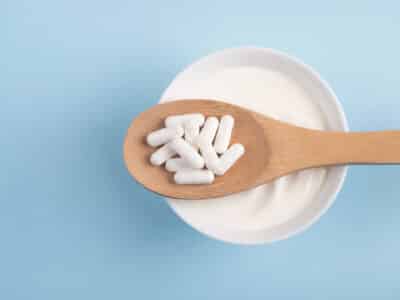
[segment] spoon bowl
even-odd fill
[[[138,115],[133,121],[127,133],[124,145],[124,159],[129,172],[137,181],[148,189],[156,193],[173,198],[192,199],[201,199],[221,196],[242,191],[249,188],[249,182],[255,182],[264,170],[268,160],[268,148],[264,132],[253,112],[237,106],[222,102],[206,100],[181,100],[157,105]],[[164,167],[158,167],[150,164],[149,157],[156,149],[147,145],[145,138],[151,132],[163,127],[165,118],[171,115],[187,114],[196,112],[209,116],[221,117],[229,113],[235,120],[235,127],[232,134],[231,143],[241,143],[247,151],[224,176],[217,177],[211,185],[177,185],[173,180],[173,174],[166,171]]]

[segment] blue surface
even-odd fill
[[[269,246],[242,247],[208,239],[182,223],[160,198],[146,191],[132,181],[122,163],[121,146],[126,129],[134,116],[154,104],[175,74],[195,59],[219,49],[242,45],[266,46],[286,51],[312,65],[329,81],[341,100],[353,130],[400,128],[400,41],[400,5],[393,1],[380,2],[372,1],[210,1],[99,1],[1,0],[0,9],[0,299],[337,299],[400,299],[400,239],[399,166],[353,167],[335,204],[321,220],[304,234]]]

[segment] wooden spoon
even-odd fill
[[[238,106],[218,101],[204,100],[180,100],[157,105],[142,113],[134,119],[126,135],[124,146],[124,159],[127,167],[132,176],[147,189],[164,196],[180,199],[203,199],[224,196],[253,188],[271,181],[277,178],[299,170],[317,167],[346,164],[389,164],[400,163],[400,131],[362,132],[347,133],[341,132],[312,130],[288,124]],[[225,175],[216,178],[212,185],[176,185],[173,180],[173,174],[168,172],[162,167],[157,167],[150,164],[149,157],[156,150],[145,143],[146,136],[152,131],[164,127],[164,120],[167,116],[188,113],[199,113],[209,116],[215,116],[220,117],[226,114],[231,114],[236,120],[231,143],[242,143],[247,151],[240,159]]]

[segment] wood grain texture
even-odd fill
[[[310,168],[343,164],[389,164],[400,163],[400,131],[391,131],[352,133],[312,130],[288,124],[228,103],[210,100],[180,100],[157,105],[142,113],[134,119],[128,131],[124,145],[124,160],[129,171],[136,180],[150,190],[157,193],[171,198],[186,199],[202,199],[218,197],[246,190],[268,182],[277,178],[299,170]],[[155,149],[145,144],[145,137],[152,131],[164,126],[163,121],[168,115],[200,112],[207,116],[215,116],[220,117],[226,114],[230,114],[236,119],[231,143],[242,143],[245,147],[247,153],[223,176],[217,177],[212,185],[176,185],[173,181],[173,174],[169,173],[162,167],[152,166],[149,162],[149,157]]]

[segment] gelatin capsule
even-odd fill
[[[150,146],[155,147],[162,145],[167,143],[175,138],[183,136],[184,132],[183,128],[180,126],[176,126],[178,127],[170,127],[164,128],[151,132],[147,137],[147,142]]]
[[[220,154],[224,153],[228,148],[230,143],[232,132],[234,125],[234,118],[230,115],[226,115],[221,118],[221,119],[215,139],[214,146],[216,152]]]
[[[170,144],[171,148],[182,158],[187,162],[189,166],[193,168],[200,169],[204,167],[204,160],[200,155],[197,150],[188,143],[181,138],[177,138],[170,142]]]
[[[215,177],[213,173],[209,170],[193,170],[185,169],[187,170],[182,170],[175,173],[174,178],[175,182],[178,184],[210,184],[214,181]]]

